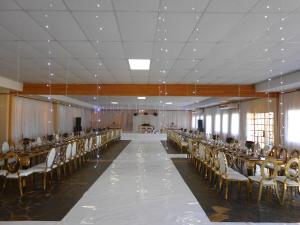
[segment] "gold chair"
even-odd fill
[[[43,174],[43,187],[44,191],[46,189],[47,181],[47,176],[50,171],[51,179],[52,177],[52,170],[58,166],[54,164],[54,162],[56,154],[56,149],[54,148],[52,148],[48,154],[45,162],[37,165],[29,169],[30,171],[31,169],[32,173],[39,173]]]
[[[228,198],[228,194],[229,182],[237,182],[238,184],[238,188],[240,191],[241,183],[245,183],[247,187],[248,190],[249,186],[249,182],[248,178],[236,171],[229,167],[228,166],[226,156],[223,151],[218,153],[219,165],[219,172],[220,176],[219,189],[221,192],[223,183],[225,180],[225,200],[229,199]]]
[[[5,158],[5,170],[1,170],[0,173],[5,178],[3,186],[4,191],[5,190],[8,178],[9,179],[19,180],[18,181],[19,190],[21,197],[23,194],[23,178],[24,178],[31,175],[33,171],[31,169],[27,169],[23,170],[19,168],[21,168],[21,164],[19,156],[14,152],[10,151],[6,153]]]
[[[276,179],[278,171],[278,167],[279,168],[275,159],[273,158],[269,158],[263,162],[260,168],[260,171],[261,175],[254,176],[250,176],[248,177],[250,182],[250,194],[252,191],[252,187],[253,183],[258,183],[259,185],[259,192],[257,201],[259,202],[261,199],[262,192],[264,187],[270,187],[275,189],[275,192],[278,199],[280,202],[279,198],[278,189]],[[266,175],[266,169],[267,171],[271,164],[273,171],[272,173],[267,173]]]
[[[283,193],[282,197],[281,204],[284,204],[285,198],[286,193],[288,188],[290,188],[297,187],[299,192],[300,192],[300,181],[299,177],[300,173],[300,169],[299,166],[300,166],[298,158],[293,158],[289,160],[285,168],[285,176],[277,176],[276,180],[283,185]]]
[[[300,156],[299,150],[295,149],[291,151],[290,154],[290,158],[299,158]]]

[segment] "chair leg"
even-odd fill
[[[19,188],[20,196],[23,196],[23,190],[22,177],[19,177],[18,180],[18,184]]]
[[[277,183],[276,185],[276,182],[274,186],[276,195],[279,202],[281,202],[280,199],[278,189]]]
[[[263,189],[263,184],[261,183],[260,182],[259,191],[257,202],[260,202]]]
[[[47,177],[47,173],[45,172],[44,171],[43,178],[43,189],[46,190]]]
[[[228,198],[228,189],[229,181],[227,180],[224,182],[226,183],[225,192],[225,200],[229,199]]]
[[[3,193],[5,191],[7,184],[7,178],[5,177],[3,185]]]

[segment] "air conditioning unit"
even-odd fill
[[[219,106],[219,109],[222,110],[237,109],[239,108],[239,104],[237,103],[230,103],[228,104],[223,104]]]

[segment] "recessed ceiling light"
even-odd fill
[[[149,70],[150,68],[150,59],[128,59],[131,71],[132,70]]]
[[[172,105],[174,103],[170,102],[167,102],[164,104],[168,105]]]
[[[97,4],[97,7],[100,8],[100,4]]]
[[[116,105],[119,103],[117,102],[111,102],[111,104]]]
[[[143,96],[140,97],[137,97],[138,100],[145,100],[147,98]]]

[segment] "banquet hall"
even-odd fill
[[[300,223],[300,128],[300,0],[0,0],[0,224],[69,225],[74,224],[135,225],[160,225],[273,223],[277,224]]]

